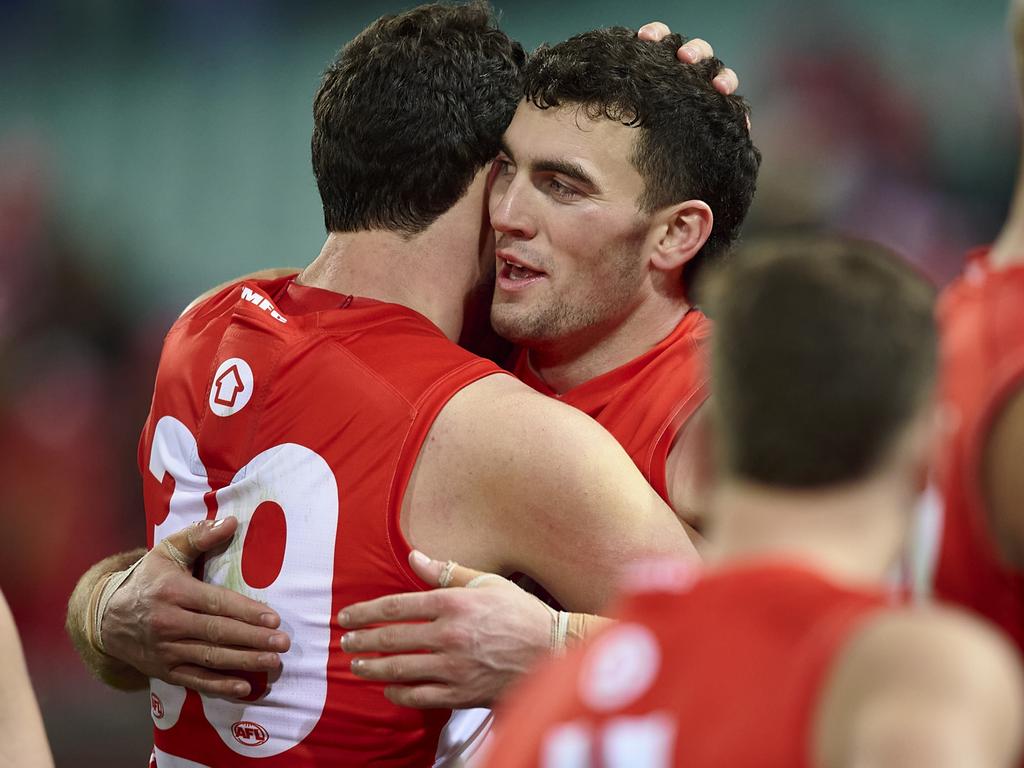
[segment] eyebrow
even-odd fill
[[[592,176],[578,163],[566,160],[550,158],[535,160],[530,167],[531,172],[544,172],[557,173],[566,177],[572,179],[585,186],[592,191],[597,191],[601,189]],[[515,156],[503,139],[500,145],[501,151],[514,161]]]
[[[592,177],[578,163],[557,159],[541,159],[534,162],[531,167],[534,172],[549,172],[556,173],[574,180],[592,190],[596,191],[598,186]]]

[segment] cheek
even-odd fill
[[[608,224],[601,211],[585,211],[573,215],[551,216],[549,231],[551,235],[551,243],[554,249],[561,254],[559,276],[569,282],[584,286],[598,285],[603,277],[613,271],[602,254],[617,234]]]

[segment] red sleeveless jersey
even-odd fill
[[[832,583],[813,571],[782,563],[734,565],[701,575],[691,566],[668,563],[648,566],[643,591],[630,595],[616,615],[620,621],[562,660],[547,663],[514,694],[507,709],[499,714],[487,768],[584,766],[666,768],[799,768],[811,765],[811,737],[815,708],[826,676],[843,646],[867,617],[887,603],[882,592],[855,591]]]
[[[519,379],[541,393],[558,399],[583,411],[600,423],[622,445],[651,485],[665,501],[669,502],[666,474],[666,461],[677,435],[708,396],[707,343],[710,339],[711,324],[701,312],[693,308],[684,317],[672,333],[648,352],[621,366],[563,393],[555,393],[531,368],[526,350],[519,351],[513,370]]]
[[[202,577],[274,606],[293,642],[283,657],[283,672],[263,698],[244,702],[215,699],[158,681],[150,685],[156,760],[158,766],[212,766],[231,768],[339,765],[430,766],[447,711],[421,711],[393,706],[382,694],[383,686],[356,678],[348,671],[351,658],[340,649],[341,631],[334,618],[342,606],[392,593],[429,588],[407,566],[409,547],[398,526],[403,495],[423,440],[440,409],[463,387],[501,369],[457,347],[424,317],[405,307],[299,286],[290,279],[236,283],[182,316],[167,335],[157,375],[152,406],[139,447],[150,546],[194,520],[232,515],[240,527],[229,549],[206,559]]]
[[[1000,409],[1024,384],[1024,265],[994,271],[987,266],[985,250],[973,253],[963,276],[947,288],[940,299],[939,316],[942,344],[942,394],[944,402],[956,413],[955,428],[940,447],[939,480],[945,515],[941,551],[935,582],[936,595],[971,609],[1001,627],[1024,651],[1024,574],[1002,562],[991,540],[979,478],[987,435]]]

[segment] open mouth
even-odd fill
[[[509,254],[498,253],[498,285],[502,288],[508,290],[515,290],[547,277],[546,273],[528,266]]]

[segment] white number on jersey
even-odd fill
[[[338,491],[334,474],[323,457],[302,446],[288,442],[263,451],[237,472],[230,484],[216,492],[217,517],[237,516],[240,526],[227,550],[206,560],[205,580],[273,605],[281,617],[281,628],[293,638],[280,678],[272,682],[271,694],[256,702],[236,702],[202,696],[204,713],[227,747],[241,755],[261,758],[279,754],[301,742],[319,722],[327,696],[327,661],[329,656],[335,543],[338,514]],[[156,427],[148,470],[161,483],[169,473],[175,482],[167,517],[154,531],[154,545],[170,534],[208,516],[204,496],[210,489],[207,472],[199,458],[196,439],[184,424],[172,417],[162,417]],[[286,535],[279,573],[256,586],[246,580],[243,565],[247,536],[258,509],[265,504],[276,505],[284,516]],[[178,722],[186,690],[153,679],[154,723],[163,730]]]

